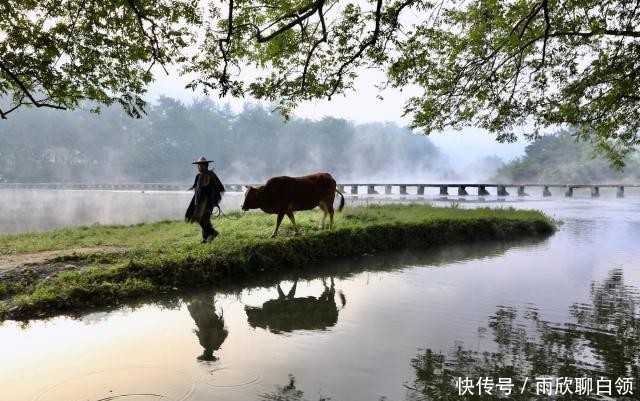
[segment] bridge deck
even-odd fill
[[[497,188],[501,187],[508,188],[536,187],[549,188],[570,188],[574,189],[581,188],[638,188],[640,185],[635,183],[579,184],[567,183],[569,184],[553,183],[548,184],[532,183],[339,183],[338,187],[384,187],[441,188],[445,187],[450,188]],[[154,190],[177,191],[185,191],[189,189],[189,184],[181,183],[101,183],[97,184],[91,183],[0,183],[0,189],[75,189],[98,190]],[[252,185],[256,186],[261,184],[233,184],[224,184],[230,190],[243,190],[245,185]]]

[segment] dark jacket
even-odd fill
[[[195,193],[187,210],[185,216],[185,220],[189,222],[198,222],[204,217],[206,213],[211,213],[214,207],[218,205],[225,190],[223,185],[215,173],[208,169],[206,172],[197,174],[193,186],[189,189],[195,189]]]

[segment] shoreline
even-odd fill
[[[210,244],[199,244],[199,227],[179,221],[166,221],[125,226],[97,226],[61,229],[48,232],[0,236],[0,255],[20,260],[20,255],[46,253],[51,258],[8,269],[0,269],[0,320],[23,320],[57,315],[76,310],[117,305],[125,301],[151,297],[155,295],[189,291],[226,282],[240,281],[276,272],[285,272],[301,266],[331,261],[341,258],[409,248],[430,248],[436,246],[471,243],[487,240],[515,240],[524,238],[549,236],[556,230],[555,223],[539,212],[510,209],[460,209],[456,207],[443,208],[426,205],[377,205],[351,208],[337,215],[334,230],[319,230],[320,211],[297,212],[296,221],[304,234],[293,237],[290,224],[283,223],[281,234],[275,239],[267,238],[275,223],[275,216],[262,213],[230,214],[231,219],[218,219],[213,222],[222,235]]]

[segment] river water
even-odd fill
[[[606,192],[596,200],[578,192],[574,198],[509,197],[501,201],[494,197],[440,200],[435,197],[415,200],[445,206],[454,201],[461,207],[507,207],[538,209],[563,222],[558,232],[546,240],[490,242],[370,255],[302,268],[285,276],[266,277],[246,285],[141,303],[116,309],[23,324],[9,321],[0,325],[0,401],[295,400],[463,400],[462,391],[485,392],[478,399],[499,399],[512,383],[511,399],[549,399],[534,394],[547,377],[564,379],[565,387],[546,389],[553,393],[579,390],[592,379],[592,391],[570,399],[608,399],[638,399],[640,347],[640,196],[632,194],[621,200]],[[4,233],[98,223],[128,223],[180,217],[190,198],[189,193],[159,193],[80,191],[0,191],[2,210],[0,225]],[[230,210],[240,202],[240,196],[229,195],[222,206]],[[349,198],[348,204],[381,202],[381,198]]]

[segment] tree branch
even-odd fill
[[[156,22],[142,13],[137,7],[134,2],[134,0],[126,0],[138,20],[141,32],[150,42],[153,60],[151,66],[149,66],[149,71],[157,61],[160,64],[167,75],[169,74],[165,66],[165,62],[160,53],[160,45],[156,29],[158,26]],[[151,26],[151,34],[148,33],[144,26],[144,21],[147,21]]]
[[[550,19],[549,14],[548,0],[543,0],[543,5],[545,24],[544,37],[542,53],[541,62],[540,66],[536,69],[538,70],[544,67],[545,63],[546,52],[547,44],[551,27]]]
[[[340,67],[336,74],[337,75],[337,79],[330,94],[328,96],[328,100],[330,100],[337,90],[342,80],[343,75],[346,68],[358,58],[360,57],[367,48],[374,45],[379,37],[380,31],[381,10],[382,4],[382,0],[378,0],[375,13],[375,26],[374,31],[371,37],[365,42],[361,44],[359,50],[353,55],[344,63]]]
[[[271,24],[271,26],[278,22],[288,18],[297,17],[285,25],[266,36],[262,36],[263,30],[257,29],[257,39],[259,43],[262,43],[270,41],[284,32],[289,30],[312,15],[321,7],[325,0],[316,0],[316,1],[290,13],[280,18],[275,22]]]
[[[2,112],[1,119],[6,119],[6,115],[13,111],[22,105],[31,104],[39,108],[43,107],[64,110],[66,110],[66,107],[54,104],[48,103],[48,99],[41,100],[39,101],[34,98],[30,91],[27,87],[18,76],[9,69],[0,61],[0,71],[4,72],[20,89],[23,95],[22,99],[20,100],[16,106],[6,112]],[[22,101],[25,96],[30,100],[30,103],[26,103]]]
[[[306,81],[306,77],[309,64],[312,56],[317,47],[322,43],[327,41],[328,34],[324,18],[323,10],[324,0],[322,0],[320,5],[318,9],[318,13],[322,30],[322,37],[315,42],[307,55],[306,61],[304,67],[302,77],[301,87],[300,92],[303,93],[305,89]]]
[[[222,81],[221,96],[225,96],[228,90],[228,72],[227,72],[229,63],[228,52],[230,45],[233,32],[233,16],[234,0],[229,0],[228,22],[227,33],[226,38],[219,39],[219,47],[223,58],[224,64],[221,80]],[[224,44],[226,44],[226,48],[225,50]]]
[[[602,35],[605,36],[618,36],[640,38],[640,31],[628,30],[615,30],[605,29],[607,30],[597,31],[584,32],[578,31],[560,31],[549,34],[549,37],[572,36],[576,36],[586,38]]]

